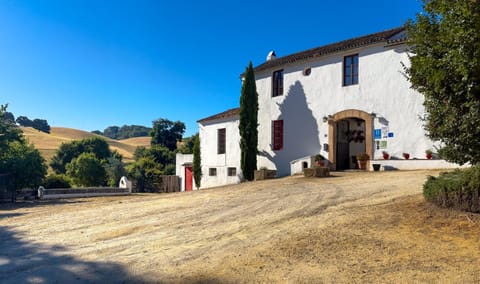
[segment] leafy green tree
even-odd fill
[[[193,167],[192,169],[196,188],[199,189],[201,185],[202,174],[201,163],[200,144],[200,140],[199,135],[195,135],[197,136],[194,136],[193,157]]]
[[[47,167],[44,160],[39,151],[35,149],[32,145],[27,144],[20,130],[15,125],[13,120],[6,111],[8,105],[0,105],[0,173],[9,173],[13,175],[13,184],[15,189],[20,189],[28,187],[34,187],[39,185],[45,176],[47,171]]]
[[[29,145],[23,140],[17,141],[9,142],[5,151],[0,152],[0,173],[9,173],[13,175],[13,180],[14,188],[18,190],[24,188],[40,186],[47,172],[46,162],[37,149],[35,149],[33,145]]]
[[[10,142],[16,141],[20,141],[24,138],[20,130],[11,119],[11,118],[8,114],[7,109],[8,105],[0,105],[0,153],[4,153],[7,149]]]
[[[86,152],[81,154],[76,158],[74,158],[71,162],[67,164],[67,175],[71,177],[75,184],[82,186],[100,186],[105,185],[106,179],[106,173],[105,169],[102,164],[102,161],[97,158],[94,153]]]
[[[126,170],[124,164],[121,159],[113,156],[108,158],[107,158],[106,162],[104,165],[108,181],[108,185],[112,187],[114,187],[118,186],[119,180],[120,182],[121,177],[126,175]]]
[[[166,147],[171,151],[174,151],[177,147],[177,142],[182,140],[182,137],[185,131],[185,124],[179,121],[173,122],[167,119],[160,118],[160,119],[153,121],[153,128],[150,134],[151,138],[151,145],[160,145]]]
[[[128,166],[128,175],[134,182],[137,189],[141,192],[150,191],[154,191],[160,187],[162,183],[161,175],[164,175],[163,168],[161,164],[155,162],[152,156],[140,157],[137,161],[136,161]]]
[[[24,116],[19,116],[18,118],[17,116],[16,122],[21,126],[27,127],[31,127],[33,124],[33,123],[28,117]]]
[[[198,137],[199,134],[198,133],[188,138],[183,138],[183,140],[184,144],[178,149],[178,153],[179,152],[183,154],[191,154],[193,153],[193,149],[196,137]]]
[[[4,114],[3,118],[10,122],[10,123],[15,124],[15,118],[13,114],[13,113],[6,111]]]
[[[52,158],[50,165],[54,171],[58,174],[62,174],[66,173],[66,165],[81,154],[84,153],[93,153],[98,160],[105,160],[112,156],[112,152],[109,148],[108,143],[104,139],[97,137],[93,137],[80,140],[75,140],[66,143],[62,143],[61,145]]]
[[[34,119],[32,122],[32,126],[33,128],[46,133],[50,133],[50,129],[51,129],[49,124],[48,124],[47,120],[41,119]]]
[[[110,126],[105,129],[104,128],[103,135],[105,136],[114,139],[118,139],[118,133],[120,128],[117,126]]]
[[[252,62],[250,62],[244,74],[245,75],[241,90],[240,105],[240,117],[239,130],[241,138],[240,140],[241,158],[241,167],[244,179],[251,181],[254,177],[254,171],[256,170],[257,164],[258,126],[258,95],[256,88],[255,77]]]
[[[411,20],[407,23],[408,41],[411,48],[411,66],[405,69],[413,88],[424,95],[424,104],[427,114],[425,127],[431,140],[441,141],[443,145],[439,152],[440,155],[450,161],[462,164],[469,162],[477,165],[480,161],[480,106],[480,0],[460,0],[456,1],[434,0],[423,0],[424,12],[417,15],[415,20]]]

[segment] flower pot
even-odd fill
[[[389,158],[389,154],[383,154],[383,159],[388,160]]]
[[[381,167],[381,164],[372,164],[372,166],[374,170],[375,171],[379,171]]]
[[[426,158],[428,159],[432,159],[433,155],[431,154],[426,154]]]
[[[408,154],[404,154],[404,157],[407,161],[409,159],[410,155]]]
[[[366,170],[367,161],[366,160],[364,161],[358,161],[358,165],[360,170]]]

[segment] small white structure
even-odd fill
[[[180,187],[181,191],[190,191],[195,189],[194,183],[193,172],[193,154],[186,154],[176,153],[176,174],[179,178],[180,182]]]
[[[198,121],[200,142],[202,173],[201,188],[212,187],[228,184],[239,183],[242,179],[242,175],[240,167],[240,149],[239,144],[240,138],[238,126],[239,126],[239,108],[235,108],[215,115],[204,118]]]

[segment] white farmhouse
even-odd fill
[[[301,172],[304,167],[310,167],[314,154],[321,154],[327,158],[332,168],[337,170],[356,169],[356,153],[367,153],[371,159],[370,164],[381,164],[385,168],[411,169],[428,168],[445,168],[457,166],[438,159],[426,160],[425,150],[435,150],[435,144],[426,137],[422,121],[424,115],[423,96],[412,89],[404,73],[404,67],[409,65],[408,49],[404,27],[351,39],[277,58],[273,51],[268,54],[267,61],[254,69],[259,102],[258,121],[259,153],[257,166],[277,170],[277,177]],[[199,120],[203,177],[201,187],[207,187],[239,182],[241,178],[238,122],[238,108]],[[382,154],[385,150],[392,159],[384,160]],[[410,160],[404,159],[403,153],[409,153]]]
[[[409,65],[408,49],[404,27],[389,30],[344,41],[277,58],[271,51],[266,62],[255,68],[256,84],[259,97],[259,147],[258,167],[276,168],[278,176],[293,174],[310,165],[312,155],[319,153],[328,158],[333,168],[339,170],[356,168],[356,153],[367,153],[372,160],[370,164],[376,163],[381,164],[386,168],[413,169],[418,168],[442,168],[454,166],[439,160],[426,160],[425,150],[434,148],[433,142],[426,137],[421,118],[424,117],[423,96],[412,89],[404,73],[404,67]],[[382,151],[387,151],[394,160],[383,160]],[[405,160],[402,153],[408,153],[411,160]]]

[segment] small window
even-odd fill
[[[274,120],[276,121],[272,121],[272,149],[275,150],[282,150],[283,148],[283,120]]]
[[[217,154],[225,154],[226,150],[226,129],[224,128],[220,129],[218,129],[217,136]]]
[[[279,70],[274,72],[273,71],[272,82],[272,97],[280,96],[283,95],[283,70]]]
[[[236,176],[236,168],[234,167],[229,167],[228,169],[227,167],[227,172],[228,176]]]
[[[359,67],[359,59],[358,54],[354,55],[344,57],[343,79],[343,85],[346,86],[358,84],[358,79],[359,71],[358,73]]]
[[[217,169],[215,168],[209,168],[209,176],[216,176],[217,174]]]

